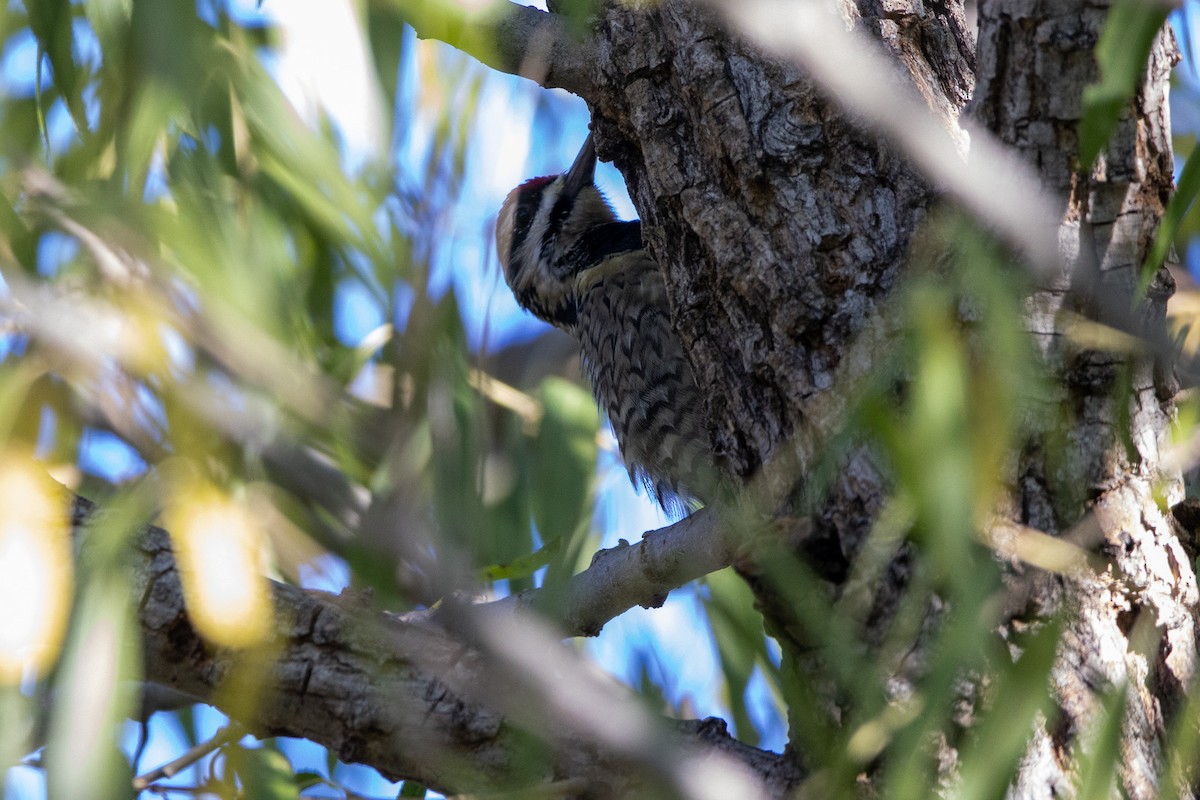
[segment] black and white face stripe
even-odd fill
[[[520,305],[542,319],[567,328],[574,326],[577,310],[573,275],[599,261],[591,256],[613,244],[607,240],[610,233],[617,235],[617,246],[625,250],[624,228],[610,230],[609,225],[616,221],[612,210],[594,185],[595,151],[590,136],[569,170],[563,175],[530,179],[509,194],[498,215],[496,234],[497,252],[504,270],[505,279]],[[640,248],[640,237],[635,234],[636,246]]]
[[[509,195],[497,221],[497,246],[507,282],[519,305],[544,320],[569,329],[575,322],[576,312],[570,287],[566,286],[559,271],[556,249],[562,223],[548,224],[556,212],[569,217],[572,202],[562,202],[563,175],[529,180]]]
[[[547,189],[556,178],[551,176],[529,180],[510,193],[501,211],[497,225],[497,235],[498,255],[504,267],[506,280],[510,286],[514,286],[520,272],[528,264],[539,260],[540,252],[531,253],[525,252],[530,233],[538,216],[539,209]]]

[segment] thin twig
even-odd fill
[[[158,780],[172,777],[184,769],[198,761],[210,753],[231,742],[236,741],[246,735],[245,727],[236,722],[232,722],[220,729],[208,740],[196,745],[174,760],[145,774],[134,778],[132,787],[138,791],[145,790]]]

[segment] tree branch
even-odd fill
[[[403,20],[415,29],[418,38],[443,41],[498,71],[528,78],[547,88],[562,88],[588,100],[594,95],[596,52],[596,43],[591,37],[581,38],[572,32],[562,16],[507,2],[496,2],[479,11],[466,11],[452,5],[422,3],[394,2],[392,6]]]
[[[606,623],[633,607],[656,608],[663,604],[669,592],[701,577],[734,564],[753,544],[755,530],[744,521],[721,515],[712,508],[705,508],[667,527],[645,533],[641,541],[631,544],[624,541],[616,547],[596,552],[588,569],[573,576],[561,586],[529,590],[477,607],[475,612],[485,614],[510,614],[519,610],[534,609],[561,626],[560,633],[569,636],[597,636]],[[790,538],[804,538],[809,530],[808,520],[798,520]]]
[[[396,616],[379,612],[354,593],[339,596],[272,583],[276,619],[263,694],[254,705],[254,719],[240,719],[256,735],[302,736],[332,750],[344,761],[368,764],[393,779],[412,778],[445,793],[486,790],[578,778],[607,797],[645,782],[662,785],[666,780],[680,797],[715,797],[707,790],[688,791],[673,779],[701,764],[755,790],[741,797],[779,797],[799,780],[798,773],[778,756],[739,744],[725,733],[722,722],[684,724],[673,734],[646,715],[636,736],[660,736],[662,745],[643,758],[627,747],[614,747],[603,726],[604,714],[561,714],[561,704],[574,702],[577,689],[610,709],[623,705],[627,717],[638,705],[613,684],[592,679],[576,688],[573,675],[549,686],[542,675],[508,675],[508,661],[448,632],[425,615]],[[213,648],[198,636],[188,618],[167,532],[149,525],[138,538],[140,558],[133,567],[145,661],[144,680],[175,689],[236,714],[228,705],[231,700],[244,709],[246,700],[221,691],[229,679],[262,656]],[[540,714],[541,726],[521,728],[510,717],[505,698],[488,694],[502,686],[523,685],[524,714]],[[536,626],[522,615],[508,614],[500,628],[529,637]],[[72,524],[84,528],[95,507],[77,497]],[[552,752],[534,756],[527,740],[533,728]],[[473,631],[486,619],[464,608],[471,615]],[[578,657],[565,652],[546,657]]]

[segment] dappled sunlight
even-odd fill
[[[29,672],[38,673],[46,671],[58,656],[63,640],[72,591],[72,549],[66,497],[44,474],[39,475],[34,466],[10,454],[0,457],[0,608],[5,609],[0,616],[0,683],[14,684]]]
[[[272,628],[273,616],[268,588],[263,579],[267,565],[265,542],[256,522],[242,505],[213,486],[198,480],[185,479],[173,487],[173,499],[166,516],[175,546],[180,575],[190,617],[201,634],[215,644],[230,647],[248,647],[262,642]]]

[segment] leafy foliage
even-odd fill
[[[196,612],[258,575],[231,576],[229,555],[205,555],[224,533],[230,546],[270,551],[273,571],[295,580],[308,565],[334,554],[349,565],[352,582],[376,586],[380,601],[397,610],[434,601],[429,585],[471,585],[469,573],[442,573],[424,545],[458,552],[492,579],[519,577],[497,566],[530,554],[535,530],[576,559],[589,526],[597,421],[588,396],[562,381],[517,388],[539,409],[541,425],[527,430],[514,412],[483,398],[472,383],[479,355],[468,346],[454,292],[429,291],[433,264],[445,256],[431,238],[417,238],[460,200],[466,144],[483,74],[464,60],[413,42],[394,10],[373,5],[364,18],[367,64],[364,100],[384,123],[377,142],[355,156],[329,118],[302,119],[276,82],[280,37],[267,18],[216,2],[54,2],[9,5],[0,14],[0,39],[27,56],[28,93],[6,93],[0,103],[0,250],[5,328],[0,398],[8,410],[3,451],[42,460],[61,480],[112,509],[88,534],[89,565],[76,582],[77,605],[59,670],[43,677],[68,701],[51,721],[46,760],[53,793],[87,795],[83,787],[130,785],[118,720],[134,712],[128,688],[138,675],[130,587],[122,575],[128,538],[161,506],[173,510]],[[281,752],[228,746],[222,793],[293,797],[302,789]],[[20,719],[0,736],[6,766],[31,747],[32,711],[17,685],[3,688],[5,708]],[[111,484],[112,469],[89,473],[97,435],[136,468],[130,481]],[[364,339],[350,336],[352,311],[384,322]],[[410,96],[403,81],[425,59],[423,94]],[[421,130],[433,131],[423,157],[402,157]],[[224,582],[206,596],[204,575]],[[443,92],[458,93],[454,106],[441,102]],[[533,501],[545,491],[563,502]]]

